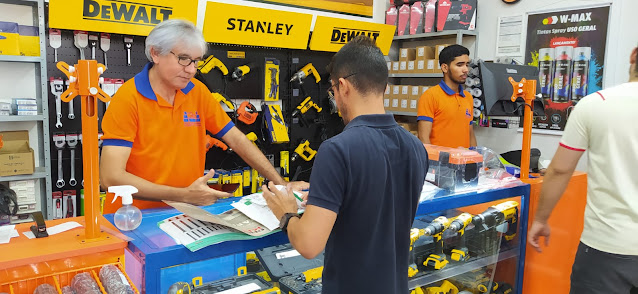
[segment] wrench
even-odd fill
[[[126,47],[127,53],[127,66],[131,66],[131,51],[133,40],[133,38],[131,37],[124,37],[125,49]]]
[[[92,60],[96,60],[96,50],[99,37],[98,35],[91,34],[90,33],[88,37],[89,41],[89,45],[91,49],[91,58]]]
[[[73,187],[77,185],[77,182],[75,178],[75,147],[76,147],[78,143],[78,139],[77,134],[67,134],[66,137],[66,141],[70,149],[71,155],[71,170],[70,174],[69,185],[73,186]]]
[[[52,76],[50,79],[51,92],[56,98],[55,102],[56,112],[56,125],[55,123],[56,128],[61,128],[62,126],[61,120],[62,116],[61,107],[61,95],[63,92],[63,83],[62,79],[58,78],[54,79]]]
[[[61,188],[65,187],[65,182],[63,178],[62,159],[62,155],[64,146],[66,142],[65,140],[65,136],[63,135],[54,135],[53,138],[55,145],[58,150],[58,178],[56,182],[56,187]]]
[[[88,47],[88,33],[85,31],[74,31],[74,43],[75,47],[79,49],[80,53],[80,59],[83,60],[85,59],[84,48]]]
[[[72,100],[68,103],[69,109],[68,118],[71,120],[75,119],[74,110],[73,100]],[[70,84],[69,80],[65,80],[67,81],[65,82],[67,87],[68,88]]]

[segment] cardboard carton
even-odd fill
[[[416,58],[416,48],[401,48],[400,50],[399,61],[406,61],[415,60]]]
[[[9,132],[1,132],[0,134],[4,143],[3,146],[0,150],[0,176],[7,176],[28,174],[32,174],[35,172],[34,157],[34,151],[30,148],[29,141],[29,135],[28,131],[11,131]]]

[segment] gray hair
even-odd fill
[[[207,48],[207,43],[204,38],[201,31],[189,21],[178,19],[171,19],[162,22],[153,28],[146,39],[145,44],[145,53],[149,61],[152,61],[151,48],[153,48],[161,55],[166,55],[178,44],[184,45],[188,48],[200,47],[202,50],[202,54],[206,54]]]

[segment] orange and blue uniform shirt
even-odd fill
[[[149,62],[144,69],[133,78],[124,83],[113,97],[102,121],[103,139],[103,146],[121,146],[131,148],[131,153],[126,165],[126,171],[153,183],[175,187],[186,187],[203,175],[205,167],[206,141],[206,130],[210,131],[216,138],[221,138],[235,125],[204,84],[195,79],[191,80],[186,87],[176,92],[173,106],[157,95],[151,87],[148,74],[153,64]],[[165,206],[162,202],[135,199],[133,204],[141,209]],[[109,196],[105,201],[104,213],[114,213],[122,204],[110,204]]]
[[[430,144],[455,148],[460,147],[470,148],[470,129],[473,122],[473,99],[471,95],[468,91],[464,91],[461,85],[459,85],[458,93],[453,90],[442,80],[438,85],[430,88],[422,94],[418,102],[417,115],[417,120],[422,120],[432,122],[432,130],[430,134]]]

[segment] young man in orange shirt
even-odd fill
[[[438,57],[444,77],[438,85],[430,88],[421,96],[418,102],[418,137],[423,143],[456,148],[460,147],[469,148],[477,145],[473,129],[473,99],[470,93],[463,90],[462,85],[467,79],[469,60],[469,50],[461,45],[452,45],[443,49]]]
[[[231,195],[209,188],[206,181],[214,175],[213,169],[204,177],[206,146],[206,131],[223,140],[248,164],[276,184],[285,184],[283,179],[257,147],[252,144],[241,131],[237,129],[204,84],[193,78],[196,72],[197,63],[206,52],[207,45],[201,33],[192,23],[181,20],[168,20],[156,26],[146,39],[146,55],[151,62],[138,74],[123,85],[114,96],[103,119],[102,126],[104,133],[100,169],[102,188],[118,185],[133,185],[140,191],[134,195],[134,204],[141,209],[165,206],[160,200],[171,200],[200,205],[210,205],[219,198]],[[121,204],[110,204],[110,199],[106,199],[103,213],[113,213]]]

